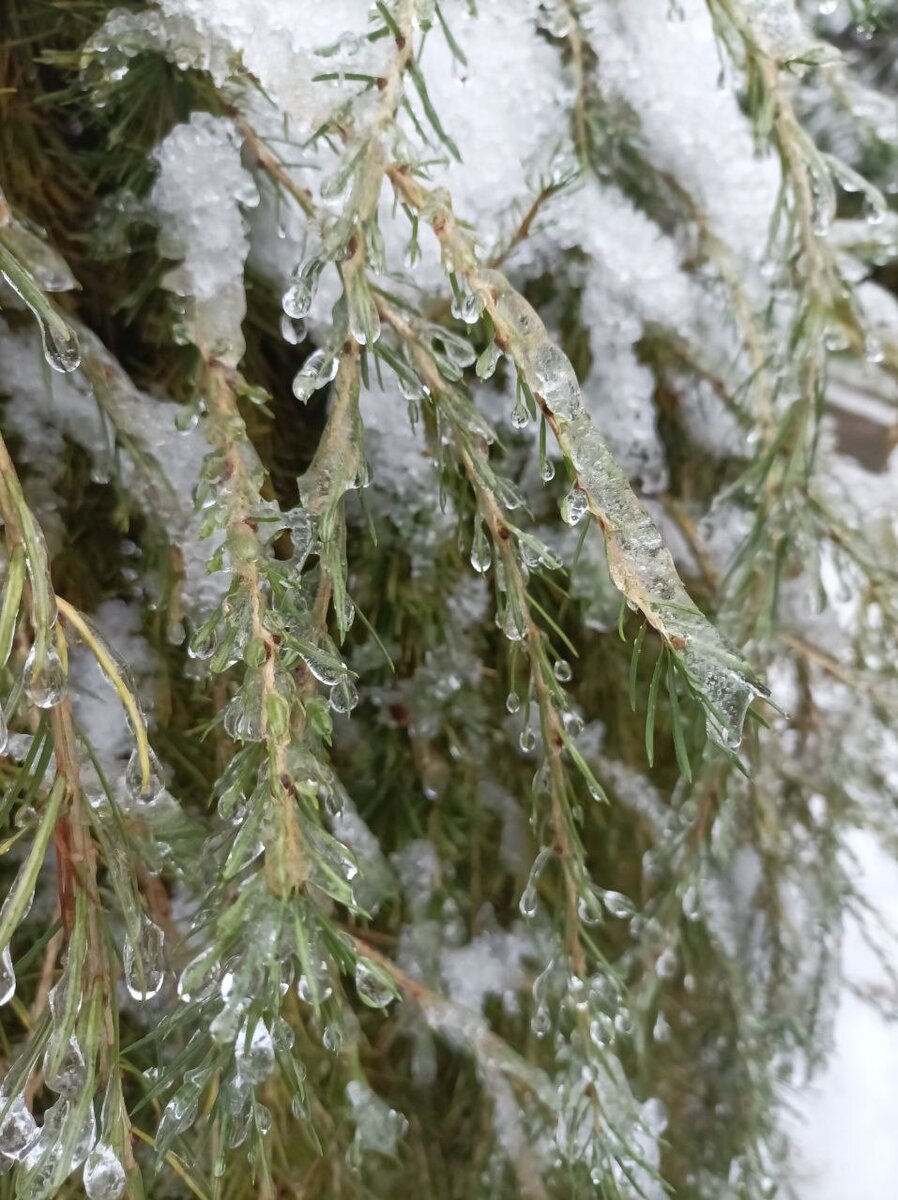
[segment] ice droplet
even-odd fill
[[[523,397],[520,393],[516,400],[511,416],[511,423],[514,428],[520,430],[526,428],[530,420],[530,415],[524,402]]]
[[[533,391],[542,398],[550,411],[562,420],[570,420],[576,415],[581,406],[579,385],[573,367],[564,352],[546,338],[537,348],[528,364],[527,381]]]
[[[164,791],[161,767],[154,753],[150,750],[148,781],[144,781],[140,755],[136,746],[129,759],[125,775],[125,783],[129,798],[142,805],[150,805],[157,801]]]
[[[306,323],[302,317],[295,318],[283,311],[280,320],[280,331],[284,341],[291,345],[298,345],[303,341],[306,335]]]
[[[460,320],[469,325],[475,324],[482,314],[484,306],[483,300],[479,295],[469,292],[465,292],[453,299],[451,309],[452,315],[455,319]]]
[[[165,1107],[157,1129],[156,1141],[158,1146],[166,1146],[180,1133],[189,1127],[196,1117],[201,1089],[193,1082],[184,1085],[172,1098]]]
[[[349,715],[359,703],[359,693],[352,680],[347,677],[339,681],[333,688],[330,694],[329,701],[330,708],[340,715]]]
[[[309,670],[316,679],[328,687],[333,687],[342,681],[347,675],[347,666],[334,656],[312,645],[303,643],[299,651],[302,658]]]
[[[98,1141],[88,1156],[84,1167],[83,1176],[84,1187],[88,1200],[119,1200],[125,1189],[126,1178],[124,1168],[112,1149],[106,1142]]]
[[[134,948],[130,941],[126,942],[123,954],[125,984],[129,993],[134,1000],[144,1002],[151,1000],[158,994],[163,984],[165,971],[164,956],[164,933],[152,920],[144,919],[141,923],[138,945]]]
[[[275,1056],[273,1040],[267,1025],[258,1018],[250,1035],[248,1025],[244,1025],[237,1038],[234,1051],[235,1064],[241,1076],[252,1084],[260,1084],[271,1075],[275,1065]]]
[[[28,307],[38,324],[41,336],[45,360],[52,369],[62,373],[70,373],[76,370],[80,364],[80,348],[76,334],[55,311],[49,320],[45,312],[33,304],[6,272],[0,272],[2,276]]]
[[[22,1160],[39,1135],[39,1130],[35,1120],[21,1096],[16,1096],[5,1115],[0,1121],[0,1154],[15,1160]],[[8,1097],[0,1093],[0,1111],[6,1108]]]
[[[51,645],[45,645],[42,654],[38,643],[34,642],[26,659],[24,670],[24,684],[27,697],[36,706],[43,709],[49,709],[59,704],[66,695],[66,673],[57,650]]]
[[[294,378],[292,388],[294,396],[303,404],[307,403],[314,391],[325,386],[335,378],[339,365],[336,357],[319,349],[312,352]]]
[[[516,714],[520,709],[521,705],[521,697],[514,691],[510,691],[506,699],[506,710],[512,715]]]
[[[355,971],[355,984],[360,999],[367,1005],[374,1008],[386,1008],[395,997],[394,992],[382,975],[368,960],[361,957],[357,961]]]
[[[631,917],[635,911],[630,900],[621,893],[614,891],[605,891],[603,897],[603,902],[610,915],[619,919],[625,919]]]
[[[522,616],[516,604],[509,602],[505,607],[501,627],[506,637],[513,642],[519,642],[525,637],[526,629]]]
[[[485,380],[491,377],[494,373],[502,352],[498,345],[495,341],[491,341],[477,359],[475,369],[478,378]]]
[[[82,1051],[76,1037],[71,1036],[55,1070],[48,1061],[48,1055],[44,1059],[44,1081],[50,1089],[65,1097],[76,1097],[87,1081],[87,1069]],[[48,1050],[52,1048],[52,1043]]]
[[[555,677],[559,682],[566,683],[571,681],[572,677],[572,669],[570,663],[564,659],[558,659],[554,665],[553,672]]]
[[[527,883],[522,893],[519,903],[519,908],[521,915],[528,919],[533,918],[537,912],[538,904],[538,886],[540,877],[545,866],[551,856],[552,852],[548,847],[543,847],[539,852],[532,866]]]
[[[569,525],[576,526],[588,510],[589,503],[587,494],[578,487],[574,487],[563,499],[560,508],[562,519]]]
[[[283,295],[282,300],[282,305],[284,313],[295,320],[304,318],[308,313],[317,288],[319,278],[324,265],[323,260],[313,259],[301,268]]]
[[[471,564],[474,570],[480,574],[487,574],[492,562],[492,555],[490,545],[482,524],[479,520],[475,528],[470,557]]]
[[[0,1006],[7,1004],[14,996],[16,989],[16,978],[11,956],[10,948],[7,944],[0,952]]]

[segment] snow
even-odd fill
[[[842,1200],[855,1196],[870,1200],[891,1200],[898,1171],[898,1088],[898,1027],[846,988],[842,993],[834,1030],[834,1050],[824,1070],[794,1101],[799,1116],[793,1123],[792,1185],[797,1200]],[[879,908],[892,937],[898,937],[898,866],[867,834],[855,834],[850,845],[861,868],[864,894]],[[875,957],[862,938],[856,922],[848,920],[843,948],[843,968],[853,985],[883,988],[894,1012],[898,1000]]]
[[[179,431],[174,423],[180,406],[138,390],[95,337],[80,330],[85,359],[94,362],[103,379],[104,397],[114,424],[126,440],[119,462],[124,486],[150,517],[161,520],[183,556],[182,598],[187,615],[197,622],[205,618],[223,592],[223,577],[207,574],[206,563],[216,545],[216,537],[203,541],[199,535],[201,517],[194,512],[192,498],[208,448],[199,429]],[[66,535],[59,518],[60,506],[55,489],[57,465],[66,439],[83,448],[93,460],[95,479],[106,482],[111,478],[110,431],[105,425],[98,402],[84,371],[71,375],[45,374],[39,337],[32,328],[13,331],[0,318],[0,360],[3,364],[3,388],[10,398],[4,409],[6,427],[20,439],[17,459],[23,464],[25,493],[38,515],[52,553]]]
[[[243,274],[249,244],[241,207],[257,205],[259,196],[251,176],[241,167],[239,141],[232,121],[195,112],[187,123],[174,127],[155,153],[159,169],[149,202],[159,225],[158,249],[161,256],[179,263],[164,278],[163,285],[187,301],[185,312],[186,336],[206,353],[235,368],[245,349],[241,326],[246,310]]]

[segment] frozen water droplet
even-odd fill
[[[49,1088],[62,1096],[71,1098],[77,1096],[87,1081],[87,1069],[81,1049],[76,1037],[72,1036],[69,1040],[61,1057],[55,1066],[48,1061],[48,1054],[44,1059],[44,1081]],[[52,1049],[52,1042],[47,1052]]]
[[[597,1046],[607,1046],[614,1040],[614,1024],[612,1019],[607,1013],[597,1013],[590,1023],[590,1039]]]
[[[355,971],[355,979],[356,989],[361,1000],[370,1007],[377,1008],[386,1008],[395,997],[394,992],[381,972],[369,961],[360,957],[357,961]]]
[[[143,1002],[153,999],[159,992],[163,984],[165,971],[164,952],[164,936],[162,930],[153,922],[145,918],[141,922],[138,946],[134,947],[128,940],[125,945],[123,955],[125,984],[132,999]]]
[[[313,392],[325,386],[333,380],[336,375],[339,365],[336,357],[320,349],[312,352],[294,378],[292,388],[294,396],[302,403],[307,403]]]
[[[614,917],[621,919],[625,919],[631,917],[635,911],[630,900],[622,894],[616,891],[606,891],[603,895],[603,902],[607,911]]]
[[[325,1048],[332,1053],[336,1053],[341,1049],[344,1042],[344,1035],[342,1029],[337,1024],[330,1024],[325,1027],[322,1037],[322,1042]]]
[[[520,642],[524,637],[526,630],[522,616],[517,606],[509,601],[505,608],[502,620],[502,629],[506,637],[513,642]]]
[[[553,671],[555,678],[560,682],[565,683],[570,682],[572,678],[572,669],[570,663],[564,659],[558,659],[554,665]]]
[[[541,397],[550,411],[563,420],[571,421],[582,407],[579,386],[573,367],[564,352],[546,338],[534,352],[527,366],[527,381],[534,393]]]
[[[884,359],[884,349],[882,343],[877,336],[868,333],[865,343],[865,352],[866,360],[872,364],[880,364]]]
[[[348,715],[359,704],[359,693],[353,681],[347,677],[338,682],[331,691],[329,698],[330,709],[341,715]]]
[[[506,699],[506,708],[509,713],[513,715],[517,713],[521,707],[521,697],[514,691],[510,691]]]
[[[567,710],[562,714],[562,721],[566,732],[571,738],[575,738],[579,736],[583,729],[584,724],[583,719],[578,712]]]
[[[346,665],[329,653],[304,642],[300,648],[300,655],[313,676],[327,687],[333,687],[342,681],[347,676],[347,669]]]
[[[475,528],[470,557],[471,564],[474,570],[480,574],[485,574],[489,571],[492,561],[492,554],[489,540],[480,521],[478,521]]]
[[[126,1178],[124,1168],[111,1147],[107,1143],[99,1141],[90,1152],[85,1163],[83,1174],[84,1189],[89,1200],[119,1200],[125,1189]]]
[[[538,906],[538,883],[543,870],[551,854],[551,850],[545,846],[538,854],[532,866],[527,883],[522,893],[519,903],[519,910],[525,918],[530,919],[535,916]]]
[[[155,803],[164,792],[164,784],[160,765],[154,753],[150,751],[149,766],[149,777],[145,782],[139,750],[135,747],[129,759],[125,775],[125,784],[129,797],[135,802],[145,806]]]
[[[313,259],[302,267],[285,292],[282,298],[282,305],[284,313],[295,320],[305,318],[309,311],[317,288],[320,275],[324,265],[321,260]]]
[[[489,379],[494,373],[502,352],[495,341],[491,341],[476,361],[475,372],[480,379]]]
[[[401,373],[397,375],[399,391],[404,398],[409,401],[418,401],[423,399],[429,394],[429,390],[417,374],[409,368],[407,373]]]
[[[236,1067],[242,1077],[252,1084],[260,1084],[271,1075],[275,1065],[275,1056],[273,1040],[267,1025],[259,1018],[250,1035],[247,1025],[242,1029],[237,1038],[234,1051]]]
[[[348,288],[347,294],[348,320],[349,332],[358,345],[363,346],[372,345],[378,341],[381,333],[381,322],[375,303],[368,287],[361,277],[354,277],[353,285]]]
[[[555,466],[551,459],[547,458],[543,462],[541,468],[541,478],[544,483],[549,483],[554,479],[556,472]]]
[[[188,1128],[196,1117],[200,1095],[200,1088],[194,1082],[188,1082],[173,1096],[164,1109],[158,1125],[156,1137],[157,1147],[169,1145],[174,1137]]]
[[[511,422],[513,427],[520,430],[526,428],[530,421],[530,415],[524,402],[523,396],[519,394],[516,400],[511,417]]]
[[[302,317],[294,318],[286,312],[282,312],[280,320],[280,330],[284,341],[291,345],[299,345],[306,336],[306,323]]]
[[[676,975],[678,968],[678,959],[675,951],[669,947],[661,953],[657,960],[656,967],[658,976],[662,979],[669,980],[673,979]]]
[[[576,526],[588,510],[589,504],[587,494],[579,488],[575,487],[563,499],[560,508],[562,519],[571,526]]]
[[[694,922],[700,919],[701,913],[700,898],[698,890],[694,884],[690,884],[686,889],[683,895],[682,902],[682,908],[687,921]]]
[[[70,373],[76,370],[80,364],[80,348],[76,334],[55,311],[49,319],[44,310],[35,306],[6,272],[0,272],[2,276],[28,307],[38,324],[41,336],[44,356],[49,366],[60,373]]]
[[[535,731],[529,727],[521,731],[519,738],[519,743],[521,750],[525,753],[531,753],[537,744],[537,736]]]
[[[0,952],[0,1005],[6,1005],[13,997],[16,990],[16,978],[11,956],[10,946],[6,945]]]
[[[16,1096],[5,1115],[0,1120],[0,1154],[16,1160],[23,1159],[40,1134],[35,1120],[21,1096]],[[8,1097],[0,1093],[0,1111],[6,1108]]]
[[[468,325],[476,324],[482,314],[484,307],[483,299],[479,295],[469,292],[465,292],[453,299],[451,307],[452,316]]]
[[[48,644],[41,653],[39,643],[35,641],[26,659],[24,670],[24,683],[26,694],[31,703],[42,709],[52,708],[62,701],[66,693],[66,674],[60,657],[54,646]]]

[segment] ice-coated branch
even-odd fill
[[[388,172],[398,194],[427,220],[441,245],[446,266],[464,279],[471,293],[479,297],[492,322],[497,346],[508,353],[538,402],[574,477],[574,487],[564,503],[563,516],[574,525],[588,510],[603,530],[612,579],[629,603],[639,609],[681,664],[705,704],[709,737],[730,748],[740,745],[744,718],[753,699],[764,692],[747,665],[694,605],[656,528],[586,411],[573,367],[559,347],[552,343],[537,313],[500,272],[479,267],[473,240],[456,222],[447,192],[425,188],[405,167],[393,165]]]

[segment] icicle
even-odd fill
[[[126,789],[131,800],[144,806],[156,803],[165,791],[161,767],[154,753],[150,751],[149,768],[149,779],[144,780],[141,757],[136,746],[131,755],[126,769],[125,780]]]
[[[27,697],[36,706],[43,709],[49,709],[59,704],[65,697],[67,685],[65,669],[59,654],[53,645],[45,645],[42,653],[37,640],[32,646],[26,659],[24,670],[24,684]]]
[[[31,296],[32,289],[25,285],[16,272],[15,279],[5,270],[0,270],[0,274],[28,307],[38,324],[41,336],[45,360],[52,369],[61,373],[72,373],[79,367],[81,358],[79,342],[75,333],[60,316],[35,297]]]
[[[492,561],[492,554],[490,544],[481,521],[476,521],[470,556],[471,564],[474,570],[480,574],[485,574],[489,571]]]
[[[164,979],[165,970],[164,953],[164,936],[162,930],[153,922],[146,918],[142,921],[137,945],[133,947],[130,941],[126,941],[123,954],[125,983],[128,991],[133,999],[144,1003],[152,999],[160,992]]]

